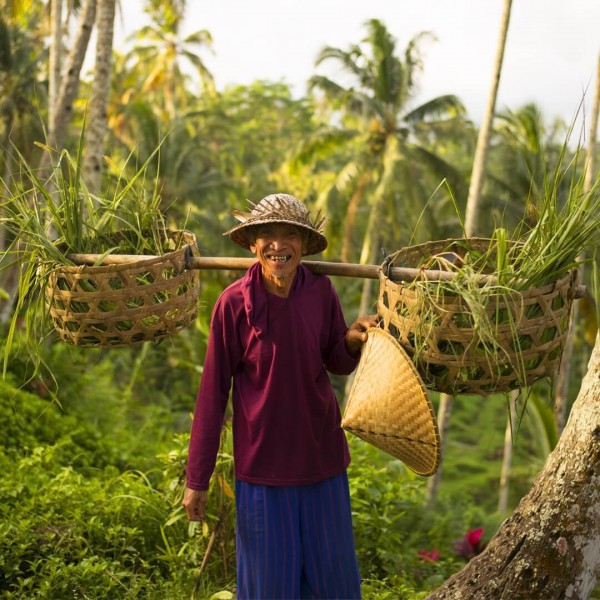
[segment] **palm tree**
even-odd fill
[[[361,45],[353,45],[347,51],[327,46],[319,54],[316,64],[335,62],[349,77],[350,85],[344,85],[319,74],[310,79],[310,88],[323,92],[326,105],[339,116],[343,127],[326,127],[303,148],[300,158],[304,160],[318,156],[326,147],[339,163],[339,177],[332,188],[351,199],[345,206],[346,217],[344,239],[341,246],[347,250],[350,246],[350,237],[358,228],[363,235],[359,259],[361,263],[375,262],[379,246],[409,232],[410,219],[401,219],[406,224],[401,232],[397,218],[391,228],[386,228],[385,212],[408,214],[415,213],[408,203],[403,203],[403,198],[414,198],[419,185],[418,173],[422,168],[444,165],[453,178],[460,179],[455,171],[419,143],[418,128],[434,133],[439,119],[462,118],[465,109],[455,96],[449,95],[438,97],[416,107],[412,105],[417,89],[417,76],[422,67],[419,44],[427,34],[423,33],[410,40],[402,58],[396,56],[396,41],[380,21],[373,19],[365,24],[367,34]],[[370,293],[370,280],[366,280],[362,295],[361,310],[366,312]],[[357,218],[361,213],[364,217],[359,224]]]
[[[166,120],[173,120],[179,112],[187,111],[187,95],[185,85],[187,78],[180,63],[182,58],[188,62],[199,77],[202,88],[212,91],[212,76],[195,50],[212,46],[212,39],[208,30],[199,30],[182,39],[180,32],[185,12],[185,0],[147,0],[145,11],[151,18],[152,24],[144,27],[133,34],[132,38],[145,44],[134,47],[128,58],[145,67],[140,87],[146,93],[160,91]]]

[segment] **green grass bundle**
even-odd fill
[[[160,206],[161,198],[156,180],[146,181],[146,170],[159,148],[130,176],[126,176],[127,162],[121,172],[109,178],[106,190],[96,196],[87,189],[81,173],[81,147],[76,157],[64,150],[48,173],[42,174],[31,167],[19,152],[15,150],[20,172],[0,195],[2,211],[1,223],[7,230],[12,244],[1,256],[0,269],[19,267],[19,285],[15,308],[7,337],[9,350],[18,321],[23,315],[30,345],[29,352],[34,362],[38,360],[37,347],[55,326],[64,341],[87,346],[120,345],[164,337],[184,326],[194,317],[197,304],[196,276],[179,279],[184,270],[183,252],[186,244],[195,244],[194,236],[170,232]],[[174,260],[156,264],[151,260],[130,274],[127,265],[79,267],[67,258],[71,253],[100,254],[99,264],[109,254],[164,256],[181,249],[183,253]],[[124,335],[140,323],[143,331]],[[4,357],[5,370],[9,352]]]

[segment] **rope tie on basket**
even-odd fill
[[[179,274],[181,275],[185,270],[189,270],[192,268],[190,260],[194,257],[192,247],[190,244],[186,244],[185,246],[183,266]]]
[[[391,271],[393,263],[393,256],[385,256],[382,264],[381,267],[386,277],[390,278],[391,274]]]

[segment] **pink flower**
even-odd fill
[[[475,548],[480,542],[482,537],[483,532],[483,528],[477,528],[479,529],[471,530],[469,529],[465,537],[470,545]]]
[[[434,548],[428,551],[424,550],[419,550],[419,555],[424,562],[434,562],[438,561],[441,557],[441,553]]]
[[[487,544],[480,542],[483,534],[483,528],[479,528],[473,530],[469,529],[464,537],[455,541],[453,545],[456,554],[461,557],[469,560],[483,551],[486,545]]]

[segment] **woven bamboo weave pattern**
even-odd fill
[[[427,396],[424,385],[410,360],[397,341],[383,329],[368,329],[368,341],[364,345],[344,414],[342,425],[345,429],[405,463],[409,468],[419,475],[430,476],[437,470],[440,458],[440,443],[435,414]]]
[[[567,274],[551,284],[508,295],[504,294],[490,295],[486,311],[492,323],[499,315],[504,315],[503,321],[497,321],[494,333],[498,347],[499,360],[493,363],[474,339],[475,330],[469,323],[469,309],[460,297],[439,295],[433,303],[416,289],[390,280],[381,270],[378,311],[386,329],[394,335],[413,359],[427,386],[438,391],[453,394],[473,394],[482,396],[527,386],[542,378],[553,375],[558,369],[568,330],[570,313],[575,288],[575,272]],[[419,267],[423,259],[443,252],[464,253],[463,241],[446,240],[403,249],[394,256],[393,263],[404,266]],[[489,246],[489,240],[468,240],[474,247],[483,251]],[[424,331],[428,331],[425,343],[417,354],[415,340]],[[413,310],[427,303],[427,310]],[[419,321],[419,314],[427,315],[426,320]]]
[[[46,300],[54,327],[63,341],[82,347],[111,347],[129,345],[146,341],[156,341],[173,334],[190,325],[197,316],[199,293],[199,277],[197,271],[185,270],[186,247],[190,245],[193,253],[197,254],[195,236],[188,232],[171,232],[169,236],[177,248],[161,256],[149,259],[140,256],[137,261],[125,264],[102,266],[66,266],[57,268],[53,273],[46,291]]]

